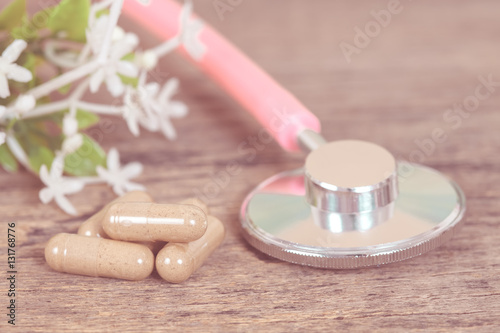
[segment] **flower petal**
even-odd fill
[[[114,184],[112,188],[116,195],[117,194],[118,196],[122,196],[125,192],[122,186],[120,185],[122,184]]]
[[[199,41],[198,37],[193,36],[192,38],[186,38],[185,43],[184,41],[184,46],[189,55],[195,60],[200,61],[203,57],[206,51],[206,46],[200,41]]]
[[[2,105],[0,105],[0,118],[3,116],[6,110],[6,107]]]
[[[204,25],[202,21],[198,19],[194,19],[189,21],[185,27],[185,31],[182,36],[182,41],[185,48],[192,58],[199,61],[202,58],[206,51],[206,46],[200,41],[199,37]]]
[[[104,80],[104,70],[103,68],[99,68],[95,73],[91,75],[89,87],[91,92],[94,93],[98,91],[100,87],[100,86]]]
[[[150,82],[144,86],[144,89],[146,93],[149,97],[155,97],[157,94],[160,88],[160,86],[158,83],[154,82]]]
[[[122,27],[116,26],[115,27],[112,34],[112,41],[118,41],[124,38],[125,36],[125,32]]]
[[[69,136],[67,137],[72,136],[77,133],[78,129],[78,122],[75,117],[69,114],[67,114],[63,119],[63,131],[64,135]]]
[[[125,189],[127,192],[134,191],[145,191],[146,189],[144,185],[136,183],[132,182],[126,182],[124,185]]]
[[[146,70],[150,70],[154,68],[157,65],[158,61],[158,56],[152,51],[148,50],[143,53],[140,60],[142,65]]]
[[[8,82],[6,76],[1,73],[0,74],[0,98],[6,98],[10,96],[10,92]]]
[[[176,78],[171,78],[163,87],[158,98],[159,101],[164,102],[164,103],[169,101],[172,96],[176,93],[179,85],[179,80]]]
[[[173,140],[177,137],[175,129],[171,123],[169,119],[163,119],[161,123],[161,128],[162,132],[167,139]]]
[[[54,196],[52,190],[46,187],[39,191],[39,199],[40,199],[42,203],[46,204],[52,200]]]
[[[82,146],[83,142],[83,138],[82,134],[78,133],[77,134],[67,137],[63,142],[62,146],[62,150],[65,155],[67,155],[71,154],[76,151]]]
[[[60,179],[63,173],[64,169],[64,155],[60,155],[55,157],[52,163],[50,171],[50,177],[52,182],[55,180]]]
[[[26,48],[27,44],[24,40],[18,39],[16,39],[4,50],[1,57],[9,63],[12,63],[16,61],[24,49]]]
[[[126,119],[127,125],[131,133],[136,137],[138,137],[140,134],[139,125],[138,127],[137,117],[134,115],[130,114],[126,116]]]
[[[176,118],[181,118],[186,116],[188,112],[188,108],[184,103],[176,101],[172,101],[169,105],[168,115],[171,117]]]
[[[149,114],[138,119],[141,126],[151,132],[155,132],[159,130],[159,121],[158,121],[156,116],[153,114],[147,113]]]
[[[143,166],[141,163],[137,162],[132,162],[123,167],[121,171],[121,175],[123,178],[130,179],[135,177],[141,174],[143,170]]]
[[[15,107],[16,111],[18,114],[22,114],[32,110],[35,106],[36,105],[36,101],[33,95],[25,94],[27,95],[19,95],[15,103]]]
[[[55,200],[59,207],[68,214],[73,215],[77,215],[77,212],[73,205],[70,202],[65,196],[61,195],[57,195],[56,197],[55,195]]]
[[[88,43],[90,43],[93,54],[98,54],[102,46],[102,42],[104,38],[109,19],[109,15],[103,14],[97,19],[87,31],[86,34]]]
[[[111,148],[108,153],[107,162],[107,169],[112,172],[118,172],[120,168],[119,153],[116,148]]]
[[[105,168],[101,166],[97,166],[96,169],[96,171],[99,177],[107,182],[110,177],[109,176],[109,171]]]
[[[39,176],[42,181],[46,186],[50,186],[51,182],[51,179],[50,179],[48,170],[46,165],[42,165],[39,170]]]
[[[147,72],[143,70],[143,71],[140,72],[138,80],[138,86],[141,87],[145,85],[146,80],[147,76],[146,77],[147,73]]]
[[[18,82],[27,82],[31,81],[33,77],[31,72],[27,69],[23,67],[16,64],[12,64],[8,66],[7,75],[8,78]]]
[[[62,183],[64,189],[64,193],[67,194],[75,193],[80,191],[84,188],[84,184],[82,181],[74,180],[64,179]]]
[[[125,34],[124,38],[114,43],[111,51],[110,58],[113,59],[118,60],[132,51],[138,44],[139,40],[137,36],[133,33],[129,33],[131,32]]]
[[[129,61],[118,61],[116,65],[116,70],[118,73],[128,77],[137,77],[138,75],[138,69],[136,65]]]
[[[117,97],[123,94],[125,88],[123,83],[119,77],[119,76],[115,74],[111,74],[106,77],[106,86],[108,90],[113,97]]]

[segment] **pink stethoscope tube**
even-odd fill
[[[294,97],[227,40],[205,23],[199,39],[206,46],[207,50],[200,61],[193,60],[204,72],[221,86],[254,116],[273,136],[276,140],[285,150],[292,151],[299,150],[297,139],[299,133],[307,128],[320,133],[320,123],[317,117],[313,114]],[[170,39],[178,33],[181,7],[178,3],[172,0],[152,0],[149,4],[145,5],[136,0],[125,0],[123,10],[124,14],[137,22],[162,40]]]

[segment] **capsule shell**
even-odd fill
[[[208,208],[206,204],[202,201],[198,199],[193,197],[194,198],[188,198],[178,203],[180,204],[189,205],[193,205],[198,207],[203,210],[203,211],[207,216],[208,214]],[[147,242],[141,242],[139,243],[145,245],[156,255],[166,244],[166,242],[162,241],[151,241]],[[147,200],[142,200],[145,201]]]
[[[110,206],[103,220],[102,225],[107,235],[113,239],[127,241],[145,241],[188,242],[198,239],[204,234],[207,227],[206,215],[200,208],[192,205],[172,204],[138,203],[116,203]]]
[[[192,197],[179,202],[180,204],[193,205],[198,207],[203,210],[203,211],[208,217],[209,212],[208,207],[205,202],[202,201],[195,197]]]
[[[77,234],[92,237],[96,237],[109,238],[102,227],[102,221],[107,211],[111,205],[117,202],[153,202],[152,197],[148,193],[141,191],[133,191],[127,193],[105,205],[101,210],[92,216],[80,225]]]
[[[56,271],[74,274],[93,276],[106,277],[129,280],[141,280],[147,277],[151,274],[154,267],[154,256],[150,249],[143,245],[123,242],[95,237],[89,237],[73,234],[60,233],[50,239],[45,249],[45,259],[49,266]]]
[[[204,235],[199,239],[189,243],[169,243],[156,255],[156,269],[159,275],[165,280],[172,283],[179,283],[188,279],[203,263],[210,254],[222,243],[225,234],[225,230],[222,222],[213,216],[209,216],[207,229]]]

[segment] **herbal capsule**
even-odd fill
[[[113,203],[120,202],[153,202],[152,197],[148,193],[140,191],[133,191],[127,193],[104,206],[101,210],[88,219],[83,223],[81,225],[78,230],[78,234],[91,237],[99,237],[108,238],[102,226],[102,221],[108,209]]]
[[[197,198],[193,197],[194,198],[188,198],[178,203],[183,204],[187,204],[196,206],[203,210],[203,211],[207,216],[208,214],[208,208],[206,204],[202,201]]]
[[[167,281],[173,283],[179,283],[188,279],[195,270],[199,268],[206,259],[223,241],[225,232],[224,227],[220,220],[212,216],[209,216],[207,229],[204,235],[198,240],[188,243],[169,243],[156,255],[156,269],[160,276]]]
[[[203,210],[204,214],[208,214],[208,208],[206,204],[202,201],[196,198],[188,198],[178,203],[180,204],[189,205],[193,205],[198,207]],[[152,241],[148,242],[141,242],[139,243],[145,245],[156,255],[166,244],[166,242],[162,241],[150,242]]]
[[[128,241],[159,241],[188,242],[198,239],[204,234],[207,227],[206,215],[200,208],[192,205],[172,204],[138,203],[116,203],[110,206],[104,218],[102,223],[104,230],[108,236],[114,239]]]
[[[143,245],[124,242],[94,237],[89,237],[73,234],[60,233],[50,239],[45,249],[45,258],[49,266],[55,270],[61,272],[83,275],[115,278],[129,280],[142,280],[150,275],[154,266],[154,256],[150,249]]]

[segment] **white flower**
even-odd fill
[[[138,90],[130,86],[127,86],[123,101],[123,116],[127,123],[128,128],[133,135],[137,137],[140,133],[139,126],[139,122],[146,124],[148,123],[148,115],[144,111],[140,104],[139,95]],[[150,123],[155,125],[154,121]],[[152,131],[155,129],[148,128]]]
[[[195,18],[196,19],[191,18],[193,10],[193,5],[191,1],[187,1],[183,7],[180,17],[180,40],[186,50],[191,56],[194,59],[200,61],[206,51],[206,46],[200,41],[199,37],[202,30],[204,26],[203,22],[199,19]]]
[[[141,54],[137,54],[139,67],[140,66],[147,70],[151,70],[157,65],[158,61],[158,56],[153,51],[149,50],[147,50]]]
[[[126,34],[125,35],[125,31],[121,28],[122,27],[116,26],[113,31],[112,38],[113,41],[118,41],[124,38]]]
[[[131,179],[142,173],[142,164],[135,162],[130,163],[123,167],[120,164],[118,151],[113,147],[108,153],[107,162],[107,169],[101,166],[97,166],[96,170],[100,178],[106,181],[109,185],[113,187],[113,191],[118,195],[122,196],[125,192],[137,190],[144,190],[145,188],[140,184],[130,182]]]
[[[138,44],[138,37],[132,33],[125,33],[118,26],[114,31],[112,44],[110,50],[107,61],[91,76],[90,83],[90,91],[94,93],[98,91],[103,81],[112,96],[116,97],[123,94],[125,87],[118,74],[130,77],[137,77],[138,73],[137,67],[132,61],[120,60],[126,55],[130,53]],[[94,54],[98,54],[101,48],[109,18],[109,15],[101,15],[95,22],[86,32],[87,38],[87,42],[89,43]]]
[[[145,71],[140,75],[137,89],[129,87],[124,97],[124,111],[123,115],[127,122],[129,129],[135,136],[139,135],[139,124],[148,130],[153,132],[161,130],[168,139],[176,139],[176,132],[170,121],[171,118],[180,118],[185,116],[188,112],[187,107],[184,103],[176,101],[172,101],[172,96],[176,93],[178,86],[178,80],[174,78],[170,79],[159,92],[160,87],[156,82],[145,83],[146,77]]]
[[[170,120],[172,118],[182,118],[187,114],[188,110],[187,106],[184,103],[172,100],[172,96],[177,92],[178,88],[179,82],[176,78],[171,78],[164,86],[155,100],[157,104],[152,106],[158,115],[161,130],[166,137],[172,140],[176,138],[176,132]]]
[[[62,155],[57,157],[53,160],[51,168],[49,173],[46,165],[41,166],[39,174],[41,180],[47,186],[39,192],[39,199],[45,204],[54,199],[60,208],[70,215],[76,215],[77,213],[73,206],[65,196],[66,194],[70,194],[78,192],[83,189],[84,185],[82,181],[67,178],[62,176],[64,167],[64,160]]]
[[[63,155],[67,155],[71,154],[76,151],[82,146],[83,142],[83,138],[82,134],[78,133],[76,133],[72,135],[65,138],[62,144],[62,148],[61,148]]]
[[[0,131],[0,144],[1,146],[4,142],[5,144],[6,133]]]
[[[19,95],[15,103],[15,112],[17,113],[18,117],[22,116],[25,113],[31,111],[35,107],[36,103],[36,102],[35,98],[31,95]]]
[[[89,16],[89,25],[86,31],[86,38],[87,44],[89,44],[93,53],[98,55],[100,48],[101,50],[103,44],[108,25],[109,19],[109,15],[100,15],[96,20],[91,23],[91,19]],[[114,30],[113,33],[114,36]]]
[[[26,48],[27,44],[24,40],[17,39],[5,49],[0,57],[0,97],[3,98],[10,96],[10,92],[7,79],[10,79],[19,82],[27,82],[31,81],[32,77],[32,73],[25,68],[14,63],[18,58],[24,49]]]
[[[67,114],[63,119],[63,131],[64,135],[69,136],[67,137],[72,136],[77,133],[78,129],[78,123],[75,117],[70,114]]]

